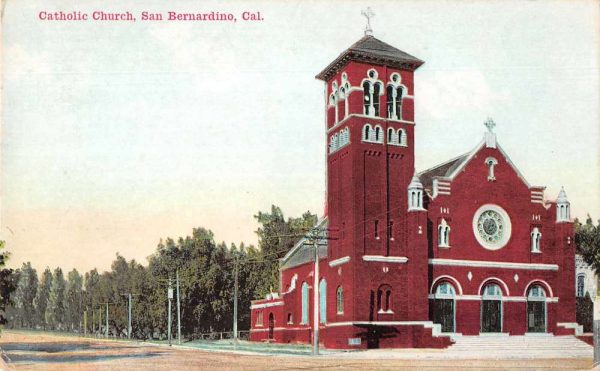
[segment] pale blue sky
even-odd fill
[[[3,40],[2,185],[2,238],[7,239],[14,267],[29,259],[37,267],[60,265],[67,269],[108,268],[116,253],[145,262],[161,237],[188,235],[196,225],[213,229],[218,241],[256,243],[254,214],[276,203],[291,217],[307,210],[322,213],[324,192],[324,150],[323,85],[313,77],[335,57],[363,35],[364,20],[359,11],[367,4],[377,13],[372,23],[376,37],[426,61],[416,74],[416,163],[418,171],[474,148],[484,134],[483,121],[490,115],[497,123],[498,140],[531,184],[548,186],[546,197],[553,200],[563,184],[572,204],[574,216],[600,218],[599,105],[599,3],[590,1],[484,2],[435,1],[413,2],[228,2],[138,1],[54,1],[8,1],[4,10]],[[163,22],[159,23],[45,22],[37,19],[38,11],[130,10],[138,19],[140,11],[163,12],[174,10],[182,12],[230,11],[240,18],[243,11],[261,11],[264,22]]]

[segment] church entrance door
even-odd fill
[[[273,339],[274,337],[274,318],[273,313],[270,313],[269,316],[269,326],[268,335],[268,339]]]
[[[454,299],[435,299],[434,306],[434,323],[441,324],[441,328],[442,332],[454,332]]]
[[[481,332],[484,333],[497,332],[501,332],[501,327],[502,317],[501,308],[502,302],[499,300],[482,300],[481,327]]]
[[[541,301],[528,301],[527,304],[528,332],[546,332],[545,306],[545,302]]]

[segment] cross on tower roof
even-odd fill
[[[364,31],[365,35],[372,35],[373,31],[371,26],[370,21],[375,15],[375,13],[370,9],[372,8],[368,7],[365,10],[361,11],[361,14],[366,17],[367,21],[367,23]]]
[[[490,118],[488,116],[488,118],[484,123],[489,132],[493,132],[493,129],[496,125],[494,121]]]

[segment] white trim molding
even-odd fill
[[[328,263],[330,267],[333,267],[341,265],[349,262],[350,261],[350,257],[349,256],[345,256],[345,257],[340,258],[332,261]]]
[[[558,322],[555,324],[559,327],[563,327],[567,329],[573,329],[575,333],[576,336],[582,335],[583,333],[583,326],[578,324],[579,323],[572,323]]]
[[[251,305],[250,309],[260,309],[270,307],[281,306],[285,305],[283,301],[278,301],[276,302],[267,303],[255,304]]]
[[[466,260],[450,259],[434,258],[429,260],[430,265],[452,266],[469,267],[492,268],[514,269],[537,270],[558,271],[558,264],[525,263],[507,262],[486,261]]]
[[[436,337],[445,336],[449,336],[449,334],[441,332],[441,325],[434,323],[431,321],[349,321],[345,322],[328,322],[325,327],[335,327],[358,326],[364,325],[383,326],[422,326],[425,328],[432,328],[432,336]]]
[[[408,259],[407,257],[395,256],[370,255],[364,255],[363,258],[364,261],[373,262],[399,263],[405,263],[409,260]]]

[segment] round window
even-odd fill
[[[500,206],[488,204],[481,207],[476,211],[473,220],[473,228],[474,234],[478,242],[485,248],[491,250],[496,250],[505,246],[510,238],[511,230],[511,223],[507,213]]]

